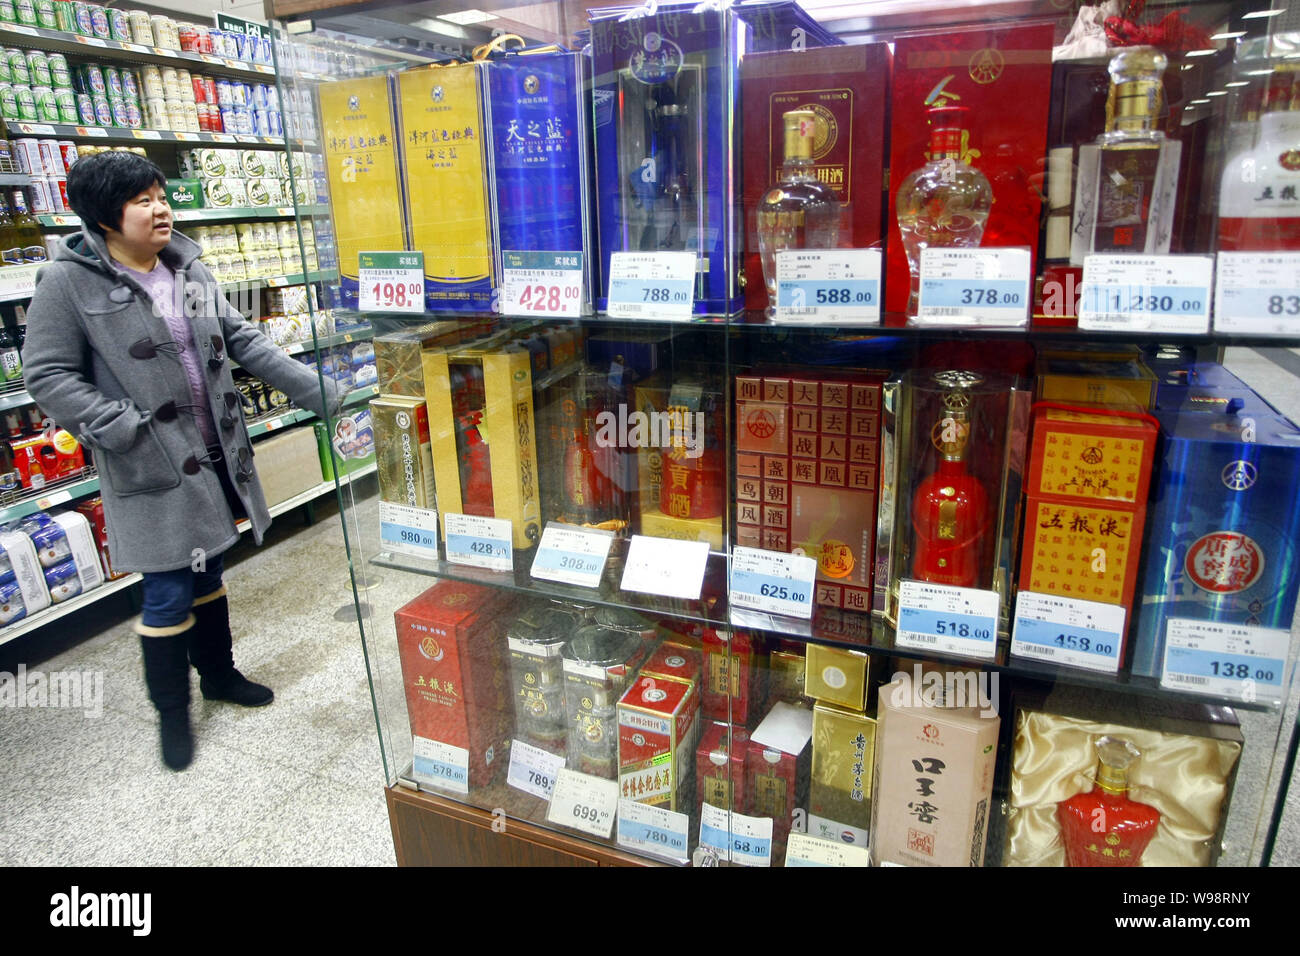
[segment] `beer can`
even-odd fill
[[[214,82],[216,97],[216,103],[221,106],[234,106],[234,96],[231,81],[224,79],[219,79]]]
[[[15,84],[14,91],[17,101],[19,120],[27,122],[37,122],[38,113],[36,102],[31,89],[26,86]]]
[[[11,82],[17,85],[31,85],[31,76],[28,62],[23,50],[7,50],[5,54],[10,70]]]
[[[18,121],[19,116],[16,96],[11,83],[0,83],[0,117],[6,120]]]
[[[56,210],[50,191],[50,185],[45,177],[33,175],[30,184],[31,212],[38,214],[54,214]]]
[[[102,93],[91,93],[94,108],[95,124],[102,126],[109,126],[113,125],[113,117],[111,107],[108,99],[106,95]]]
[[[92,35],[102,39],[111,39],[108,15],[106,8],[98,4],[87,4],[91,19]]]
[[[185,104],[179,99],[168,97],[165,101],[167,124],[167,129],[174,131],[185,131],[187,124],[185,118]]]
[[[67,0],[58,0],[55,4],[55,14],[57,23],[56,30],[73,34],[77,34],[75,18],[71,2]]]
[[[160,98],[165,98],[165,89],[160,69],[156,66],[145,66],[142,71],[141,77],[142,95],[143,99]]]
[[[66,58],[63,54],[53,53],[48,55],[48,65],[50,70],[52,85],[55,89],[71,89],[73,84],[70,69]]]
[[[230,83],[232,98],[232,105],[239,107],[245,107],[249,105],[249,85],[240,81],[231,81]]]
[[[178,31],[175,21],[164,15],[151,15],[151,20],[154,36],[154,45],[165,49],[174,50],[180,50]]]
[[[235,115],[235,107],[232,105],[222,105],[219,109],[220,120],[223,133],[237,133],[237,119]]]
[[[96,125],[97,119],[92,94],[86,93],[75,93],[76,99],[78,121],[83,125]]]
[[[144,100],[143,107],[143,120],[146,128],[162,130],[169,130],[165,100],[160,97],[149,97]]]
[[[176,67],[162,67],[160,73],[163,86],[165,91],[169,91],[173,89],[179,90],[179,76]],[[165,92],[164,95],[173,98],[177,98],[179,93]]]
[[[33,176],[43,175],[43,163],[38,140],[34,138],[21,138],[11,141],[11,151],[19,169],[23,172]]]
[[[126,107],[126,100],[122,96],[109,96],[108,98],[113,126],[121,128],[129,128],[129,124]]]
[[[39,145],[41,173],[46,176],[55,176],[67,173],[63,164],[62,156],[58,149],[57,142],[50,140],[40,140]]]
[[[0,83],[10,83],[14,82],[12,71],[6,49],[0,48]]]
[[[139,100],[141,96],[140,82],[134,69],[124,67],[120,69],[120,73],[122,88],[122,95],[129,99]]]
[[[58,141],[57,146],[58,144],[65,169],[70,170],[75,163],[79,155],[79,148],[73,141]]]
[[[199,48],[198,35],[197,29],[191,24],[183,24],[178,27],[178,36],[181,50],[187,52],[200,52]]]
[[[100,67],[94,64],[88,64],[77,67],[81,82],[81,91],[93,94],[106,95],[108,91],[106,86],[105,77]]]
[[[49,178],[52,203],[58,212],[65,213],[72,211],[67,196],[67,185],[66,174]]]
[[[35,0],[35,7],[37,26],[41,28],[54,30],[59,29],[54,0]]]
[[[246,178],[256,178],[269,175],[269,168],[273,163],[273,155],[265,150],[245,149],[238,151],[240,175]]]
[[[132,37],[128,13],[116,7],[112,7],[107,10],[109,24],[110,38],[122,42],[132,42]]]
[[[124,93],[121,71],[117,67],[109,66],[102,67],[104,86],[104,92],[111,98],[115,97],[124,98]]]
[[[266,95],[267,85],[263,83],[252,84],[251,91],[252,94],[250,100],[249,105],[258,109],[265,109],[267,106],[267,99]]]
[[[38,116],[41,122],[50,123],[58,122],[58,110],[52,87],[47,86],[35,86],[32,90]]]
[[[33,27],[37,25],[37,21],[34,0],[15,0],[15,9],[16,19],[19,24]]]
[[[128,15],[131,33],[131,40],[135,43],[148,46],[153,46],[155,42],[149,13],[142,10],[131,10]]]
[[[197,105],[192,103],[185,103],[185,129],[190,132],[199,132]]]
[[[72,0],[71,4],[76,34],[93,37],[94,33],[90,5],[82,0]]]
[[[248,59],[248,42],[249,38],[245,34],[236,32],[234,35],[236,46],[236,58],[243,60]]]
[[[206,88],[203,77],[195,75],[191,79],[191,84],[193,92],[193,98],[196,103],[203,103],[207,102],[206,95]]]
[[[53,87],[53,82],[48,57],[43,51],[33,50],[26,53],[32,86]]]
[[[56,89],[54,93],[59,116],[59,122],[67,124],[76,124],[79,120],[79,116],[76,101],[76,94],[70,89]]]
[[[139,129],[143,127],[143,114],[140,106],[138,102],[129,98],[125,98],[125,103],[127,126],[132,129]]]
[[[221,116],[220,107],[214,104],[208,104],[209,112],[210,131],[216,133],[224,133],[225,131],[223,122]]]
[[[213,54],[214,50],[213,42],[211,36],[211,28],[201,24],[196,25],[198,33],[198,43],[199,47],[198,52],[207,55]]]
[[[14,0],[0,0],[0,23],[17,23],[17,16]]]
[[[269,109],[264,112],[266,112],[268,123],[268,136],[278,138],[283,136],[283,125],[280,111],[277,109]]]

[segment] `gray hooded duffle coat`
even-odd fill
[[[253,451],[232,377],[230,360],[284,392],[297,405],[321,415],[338,411],[339,391],[328,381],[324,395],[317,374],[289,357],[250,324],[225,300],[211,271],[199,259],[201,247],[176,231],[160,256],[185,284],[183,304],[201,360],[214,428],[222,446],[221,460],[211,463],[196,417],[183,409],[193,404],[189,383],[169,327],[140,283],[111,260],[104,238],[86,229],[62,240],[54,260],[41,268],[30,309],[23,356],[27,389],[44,413],[91,449],[98,470],[108,532],[108,546],[115,570],[154,572],[191,567],[200,553],[212,558],[232,546],[239,536],[215,468],[225,468],[240,498],[258,544],[271,521],[254,466]]]

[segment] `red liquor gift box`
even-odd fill
[[[710,721],[705,726],[696,754],[697,801],[740,813],[749,813],[749,795],[745,785],[745,762],[749,738],[746,729],[738,727],[730,732],[727,723]]]
[[[757,715],[765,693],[765,687],[762,680],[765,668],[761,667],[754,641],[749,635],[741,631],[719,632],[711,627],[703,631],[703,681],[702,708],[705,719],[729,721],[738,726],[747,726]]]
[[[487,785],[506,762],[511,709],[504,655],[504,631],[496,619],[508,609],[500,591],[468,583],[441,581],[395,612],[398,647],[415,750],[416,776],[458,792]]]
[[[75,510],[85,516],[90,523],[105,571],[107,579],[112,580],[125,576],[127,572],[115,572],[112,567],[108,549],[108,541],[106,520],[104,514],[102,498],[98,497],[80,502],[75,506]]]
[[[649,657],[640,670],[643,675],[666,678],[692,684],[698,694],[701,677],[702,656],[699,651],[670,643],[664,643]]]
[[[794,810],[804,806],[811,759],[812,712],[805,707],[778,702],[750,737],[745,758],[746,781],[750,802],[749,813],[755,816],[767,816],[773,819],[774,859],[783,855],[785,840],[791,828]]]
[[[1045,158],[1054,26],[1047,24],[1003,29],[961,31],[897,39],[893,63],[888,240],[886,258],[886,305],[888,312],[905,312],[910,286],[908,265],[896,219],[895,200],[904,179],[927,162],[930,133],[926,113],[930,106],[960,106],[968,109],[970,128],[962,149],[962,159],[985,175],[993,189],[993,201],[980,244],[985,247],[1024,246],[1037,251],[1041,203],[1039,191]]]
[[[741,65],[741,100],[744,111],[744,176],[746,309],[762,310],[769,306],[757,237],[756,212],[765,191],[778,181],[784,160],[783,113],[793,110],[811,110],[817,116],[812,158],[818,180],[833,189],[841,204],[840,247],[880,248],[882,232],[882,171],[885,167],[886,103],[891,58],[887,44],[874,43],[819,48],[814,51],[779,51],[746,55]]]
[[[619,787],[622,798],[655,805],[662,805],[673,811],[682,809],[678,802],[687,795],[681,789],[689,767],[699,716],[699,697],[693,684],[675,680],[659,680],[643,674],[625,690],[617,705],[618,721]]]

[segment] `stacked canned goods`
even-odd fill
[[[21,138],[12,141],[12,155],[19,168],[31,177],[29,189],[31,211],[36,214],[56,214],[70,212],[67,200],[66,179],[68,171],[78,158],[95,151],[92,147],[80,146],[70,141],[57,141],[45,139]]]
[[[205,198],[205,206],[221,208],[249,206],[260,208],[287,205],[295,201],[304,205],[316,203],[315,179],[309,175],[310,167],[305,153],[295,151],[291,160],[285,153],[262,150],[201,147],[182,151],[179,157],[179,167],[183,178],[199,179]]]
[[[230,282],[286,275],[296,275],[304,272],[298,242],[297,232],[291,220],[202,226],[187,230],[187,234],[203,247],[203,259],[219,281]],[[303,222],[303,245],[306,250],[307,271],[317,271],[314,231],[310,222]]]
[[[78,123],[78,115],[74,83],[66,58],[61,54],[0,48],[0,116],[12,121],[56,123]]]

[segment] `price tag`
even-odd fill
[[[581,252],[503,251],[502,312],[508,316],[553,316],[580,317],[582,310],[582,295],[583,277]]]
[[[616,781],[599,778],[567,769],[559,769],[546,819],[553,823],[574,828],[602,838],[609,838],[613,828],[619,799],[619,789]]]
[[[992,326],[1023,326],[1027,324],[1031,284],[1031,254],[1027,248],[1006,247],[981,249],[928,248],[922,250],[917,323],[922,324],[968,324]]]
[[[438,516],[436,511],[392,502],[379,501],[381,541],[386,548],[395,553],[407,554],[432,560],[438,560]]]
[[[196,142],[200,141],[200,136],[196,133],[178,131],[174,133],[175,138],[180,141],[191,142]]]
[[[509,571],[513,570],[512,527],[510,520],[463,514],[446,513],[443,517],[448,562],[500,571]]]
[[[96,46],[102,48],[107,48],[107,42],[100,38],[77,35],[75,38],[76,42],[86,45]]]
[[[784,250],[776,253],[776,320],[780,322],[880,323],[880,288],[881,252],[877,249],[836,250]]]
[[[1217,259],[1214,326],[1217,331],[1253,334],[1292,334],[1300,324],[1300,253],[1254,253],[1220,252]]]
[[[460,793],[468,793],[469,763],[469,753],[467,749],[413,735],[413,762],[412,773],[417,782],[430,784]]]
[[[508,785],[533,795],[549,800],[555,787],[558,773],[564,768],[566,759],[515,738],[512,743],[507,779]]]
[[[106,129],[97,127],[88,127],[78,126],[76,129],[78,135],[86,137],[99,138],[105,138],[108,134]]]
[[[730,602],[732,606],[804,619],[812,617],[817,560],[806,556],[736,546],[732,555],[730,582]]]
[[[162,140],[162,134],[155,130],[133,129],[132,134],[136,139],[145,140]]]
[[[1118,673],[1127,610],[1122,606],[1020,590],[1016,600],[1011,653],[1041,660],[1057,662],[1106,673]]]
[[[599,587],[605,565],[614,537],[612,532],[599,529],[589,529],[552,522],[548,522],[541,539],[531,570],[531,577],[586,587]]]
[[[1161,687],[1251,702],[1258,700],[1281,700],[1290,636],[1286,630],[1171,617],[1167,622],[1165,654],[1161,679]]]
[[[686,814],[622,798],[619,802],[617,841],[620,846],[677,861],[687,860],[690,822]]]
[[[708,542],[675,540],[634,534],[631,541],[620,586],[624,590],[698,601],[700,595],[709,552]]]
[[[42,264],[33,264],[0,268],[0,301],[29,297],[34,293],[37,272]]]
[[[60,226],[79,225],[80,221],[79,217],[62,215],[56,215],[51,217],[51,225]]]
[[[39,35],[35,29],[21,25],[8,24],[4,28],[6,31],[34,37]]]
[[[248,134],[236,134],[235,138],[237,142],[248,144],[257,144],[261,142],[261,140],[259,136]]]
[[[425,309],[424,288],[424,261],[422,252],[360,252],[358,269],[360,295],[359,308],[362,312],[424,313]]]
[[[150,48],[146,46],[134,43],[122,43],[121,47],[125,50],[138,53],[150,53]]]
[[[869,851],[864,847],[856,847],[817,838],[805,833],[792,833],[788,839],[785,862],[785,867],[869,867]]]
[[[609,316],[623,318],[690,319],[692,315],[697,262],[697,255],[692,252],[614,252],[611,257],[609,291],[606,312]]]
[[[19,129],[24,133],[30,135],[56,135],[56,131],[54,127],[50,125],[40,124],[25,124],[19,124]]]
[[[71,491],[63,490],[41,499],[37,501],[38,508],[42,510],[59,505],[63,504],[71,500]]]
[[[234,136],[230,134],[220,133],[212,133],[211,136],[214,142],[231,143],[237,142]]]
[[[715,849],[722,858],[740,865],[763,867],[770,866],[771,860],[773,820],[769,817],[753,817],[721,809],[706,802],[702,806],[700,829],[700,844]]]
[[[1214,259],[1208,256],[1174,255],[1090,255],[1085,258],[1079,310],[1079,328],[1084,329],[1166,332],[1195,334],[1208,332]]]
[[[991,659],[995,656],[999,607],[999,597],[995,591],[936,584],[904,579],[900,584],[900,605],[896,644],[901,647],[920,648],[976,658]]]

